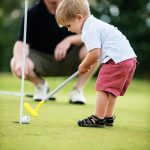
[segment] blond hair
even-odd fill
[[[56,12],[55,17],[56,15],[56,20],[57,22],[60,26],[65,24],[67,20],[68,21],[69,21],[75,18],[77,14],[81,14],[84,17],[86,17],[90,15],[90,13],[89,4],[87,0],[62,0],[58,6]]]

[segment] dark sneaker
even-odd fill
[[[78,121],[78,125],[82,127],[104,127],[105,125],[105,119],[100,119],[97,117],[93,115],[92,116],[85,119],[81,120]]]
[[[113,126],[113,123],[116,117],[115,115],[111,117],[105,117],[106,122],[105,125],[108,126]]]

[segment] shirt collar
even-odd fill
[[[83,25],[82,32],[84,32],[84,29],[85,31],[91,22],[91,20],[95,17],[93,15],[89,15],[86,19]]]

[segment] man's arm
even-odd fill
[[[70,44],[71,45],[80,45],[82,43],[81,40],[81,35],[72,35],[70,36],[69,36],[65,38]]]
[[[80,45],[81,43],[81,36],[79,35],[72,35],[70,36],[69,36],[65,38],[59,43],[57,45],[54,52],[54,56],[57,61],[60,61],[66,57],[67,50],[69,49],[71,45]]]
[[[13,49],[13,56],[18,59],[20,59],[18,60],[22,59],[23,50],[22,52],[23,46],[23,42],[21,41],[16,41],[16,42]],[[25,55],[28,56],[29,52],[29,46],[30,45],[26,44]]]
[[[14,61],[11,61],[11,69],[13,73],[17,76],[21,78],[22,74],[22,60],[23,50],[22,52],[23,48],[23,42],[21,41],[17,41],[14,46],[13,52],[13,56],[12,60]],[[30,62],[28,58],[29,52],[29,46],[30,45],[26,44],[25,54],[26,58],[25,68],[24,72],[25,70],[25,79],[28,74],[29,70],[29,68],[33,68],[33,63],[31,61]]]

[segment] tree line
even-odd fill
[[[115,26],[126,35],[130,42],[134,50],[138,57],[138,61],[139,63],[136,72],[136,77],[141,78],[150,78],[150,67],[149,63],[150,49],[150,0],[133,0],[135,1],[127,0],[89,0],[92,14],[98,18]],[[1,0],[0,3],[0,48],[1,52],[0,57],[0,72],[10,72],[10,60],[13,54],[13,46],[16,40],[16,39],[20,24],[20,19],[24,12],[24,2],[16,0],[10,1],[12,0]],[[36,2],[38,0],[30,0],[29,5]]]

